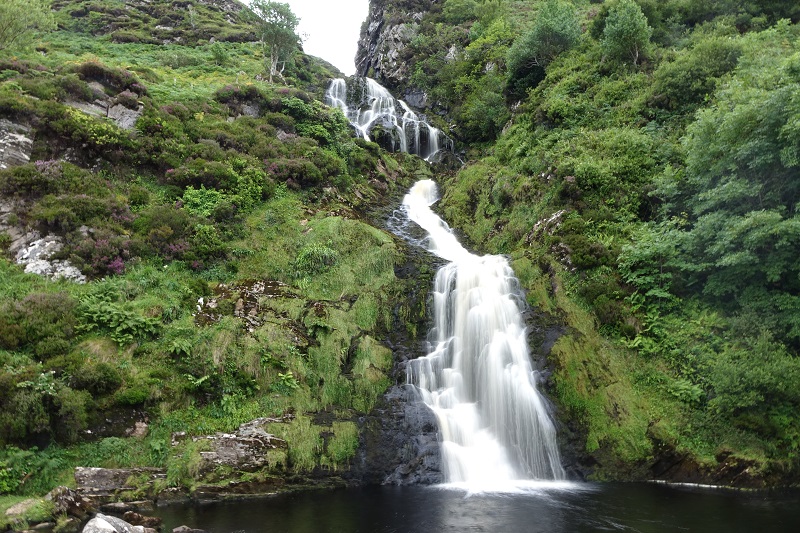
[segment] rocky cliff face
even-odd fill
[[[372,77],[389,88],[395,90],[405,86],[409,80],[411,73],[404,53],[415,36],[425,14],[436,4],[443,3],[443,0],[402,0],[398,1],[382,0],[371,0],[369,15],[362,27],[356,59],[356,71],[358,75]]]

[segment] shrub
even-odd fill
[[[150,390],[143,386],[135,386],[137,387],[123,389],[114,395],[114,400],[118,405],[129,406],[136,406],[144,404],[150,398]]]
[[[47,195],[34,205],[30,211],[30,218],[55,230],[70,231],[98,219],[106,219],[111,216],[113,207],[118,207],[113,200],[109,201],[84,194],[75,195]]]
[[[99,179],[88,171],[66,162],[52,160],[44,161],[39,160],[34,163],[13,167],[0,172],[0,193],[10,196],[15,196],[29,199],[42,197],[48,194],[60,194],[72,192],[85,194],[102,195],[108,194],[106,187],[101,183]]]
[[[186,188],[183,195],[182,200],[184,208],[192,214],[198,216],[209,218],[219,204],[225,199],[225,195],[221,192],[214,189],[207,189],[202,185],[198,190],[191,186]]]
[[[581,30],[574,8],[570,3],[559,0],[548,0],[542,7],[531,29],[516,39],[508,52],[507,65],[509,84],[515,94],[522,94],[523,90],[542,78],[544,73],[537,73],[535,69],[543,69],[561,53],[573,47],[579,41]]]
[[[189,186],[198,187],[205,187],[211,189],[224,189],[228,190],[234,188],[237,180],[236,174],[228,164],[218,161],[211,161],[201,158],[197,158],[191,160],[184,165],[173,170],[168,170],[164,179],[166,183],[183,187]]]
[[[623,62],[630,59],[634,65],[637,65],[640,59],[648,54],[650,47],[650,38],[653,31],[638,4],[633,0],[618,0],[609,10],[605,23],[601,44],[605,57]]]
[[[115,234],[106,230],[97,230],[93,233],[84,235],[70,243],[67,249],[70,261],[86,275],[95,278],[110,275],[120,275],[125,271],[126,265],[134,256],[132,240],[128,237]]]
[[[322,181],[323,176],[319,169],[310,161],[301,159],[277,159],[277,160],[265,162],[267,166],[267,173],[279,182],[286,182],[290,180],[296,184],[313,185]]]
[[[119,93],[126,90],[129,90],[135,93],[140,97],[147,95],[147,89],[143,86],[132,72],[122,69],[108,66],[97,61],[90,61],[75,66],[72,70],[82,79],[86,81],[96,81],[107,87],[113,88],[115,93]]]
[[[702,103],[716,88],[720,77],[734,69],[742,52],[742,43],[732,39],[716,37],[702,41],[690,50],[677,54],[673,61],[662,63],[654,73],[651,100],[657,106],[673,110],[689,110]]]
[[[75,337],[77,322],[76,312],[77,304],[67,293],[60,292],[56,293],[33,293],[18,301],[8,301],[0,305],[0,347],[11,350],[21,349],[28,350],[41,359],[46,359],[68,351],[69,343]]]

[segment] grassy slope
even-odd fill
[[[73,466],[165,466],[169,485],[191,487],[200,482],[223,482],[231,472],[198,473],[196,445],[172,450],[169,439],[175,430],[194,435],[233,430],[253,418],[295,413],[294,421],[271,428],[290,445],[259,477],[301,476],[320,467],[331,473],[347,465],[357,443],[356,415],[367,412],[389,383],[392,354],[381,342],[393,328],[417,328],[416,318],[396,325],[392,314],[397,295],[408,292],[393,273],[399,253],[392,236],[365,223],[364,214],[429,170],[420,160],[382,153],[376,145],[353,140],[343,119],[317,103],[331,67],[298,52],[286,69],[286,85],[269,86],[258,78],[265,71],[259,45],[241,41],[250,29],[243,21],[231,26],[223,13],[198,2],[181,2],[184,10],[166,9],[185,44],[159,45],[148,42],[158,18],[136,10],[122,30],[108,27],[122,1],[57,2],[61,30],[47,36],[38,49],[3,60],[0,88],[0,116],[29,124],[35,131],[34,163],[0,173],[3,194],[15,202],[14,220],[67,238],[66,256],[94,277],[85,285],[49,281],[24,273],[7,258],[0,259],[0,401],[4,414],[0,454],[0,493],[42,494],[55,484],[70,484]],[[145,111],[135,130],[128,132],[67,107],[65,103],[95,98],[98,82],[110,98],[126,98]],[[86,442],[82,435],[106,418],[146,412],[151,424],[146,438],[126,438],[119,430],[111,437]],[[256,117],[236,116],[245,104],[261,109]],[[200,296],[215,303],[195,317]],[[72,152],[76,165],[54,162]],[[197,9],[191,22],[186,6]]]

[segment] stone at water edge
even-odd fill
[[[45,498],[53,502],[55,507],[55,514],[65,514],[79,519],[83,519],[96,511],[89,499],[83,497],[77,492],[65,486],[59,486],[49,492]]]
[[[134,511],[128,511],[123,514],[123,519],[133,525],[138,525],[147,528],[159,529],[161,526],[163,521],[160,517],[146,516]]]
[[[148,533],[155,530],[147,529],[142,526],[134,526],[121,519],[111,516],[99,513],[88,522],[81,533]]]

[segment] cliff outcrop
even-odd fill
[[[391,2],[387,0],[371,0],[368,18],[363,24],[356,58],[356,71],[358,76],[368,76],[374,78],[391,89],[395,90],[406,86],[411,75],[407,56],[409,45],[416,35],[425,14],[438,4],[440,0],[404,0],[397,2]]]

